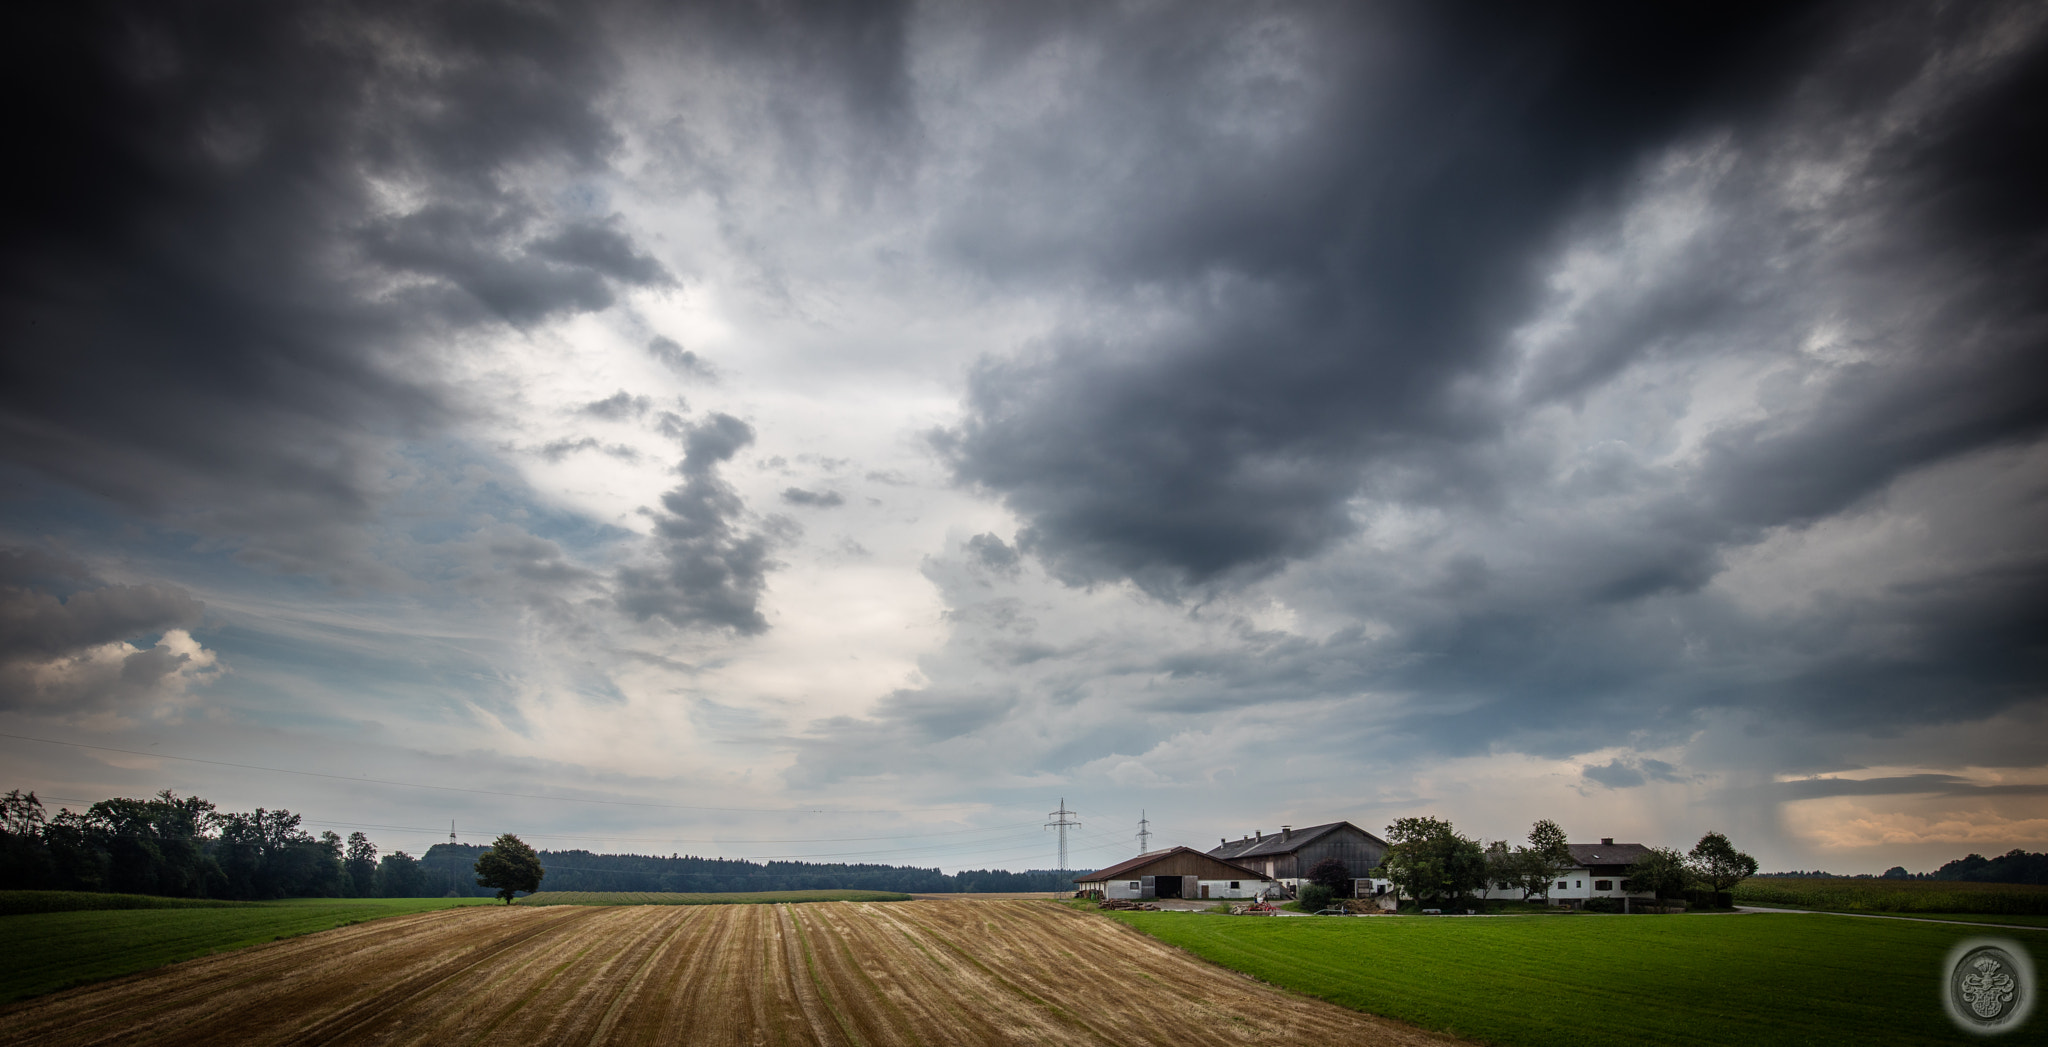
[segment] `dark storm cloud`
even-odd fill
[[[191,655],[162,646],[143,650],[120,648],[93,662],[94,649],[171,629],[197,626],[204,613],[204,604],[176,586],[104,584],[79,562],[30,550],[0,550],[0,710],[51,705],[70,710],[151,697],[153,687],[191,661]]]
[[[82,565],[28,551],[0,550],[0,658],[24,655],[47,657],[177,627],[195,626],[203,615],[204,605],[180,588],[149,585],[96,585]],[[56,580],[70,593],[61,597],[46,586]]]
[[[844,497],[835,491],[813,491],[795,487],[785,488],[780,497],[784,502],[794,505],[819,508],[828,508],[837,507],[844,504]]]
[[[1586,779],[1611,789],[1627,788],[1641,786],[1652,780],[1678,782],[1685,780],[1670,763],[1653,759],[1639,758],[1617,758],[1604,765],[1582,767],[1581,772]]]
[[[618,572],[616,601],[619,609],[644,622],[656,616],[685,629],[728,630],[745,636],[766,632],[769,622],[757,607],[766,587],[766,573],[777,565],[768,555],[775,539],[792,525],[771,517],[763,530],[749,532],[740,527],[746,509],[737,492],[717,475],[717,469],[755,439],[753,427],[729,415],[715,414],[685,431],[686,456],[680,466],[685,482],[662,496],[663,513],[655,515],[655,547],[663,562],[657,567],[625,567]]]
[[[581,413],[609,420],[618,421],[643,416],[652,404],[648,397],[633,395],[624,390],[620,390],[612,396],[589,403],[580,409]]]
[[[1631,729],[1660,744],[1683,740],[1709,708],[1739,706],[1815,731],[1883,729],[1982,716],[2041,697],[2048,550],[2019,523],[1991,566],[1890,590],[1823,600],[1797,615],[1752,616],[1704,593],[1735,549],[1865,508],[1904,476],[2039,440],[2048,427],[2046,255],[2048,147],[2039,125],[2048,46],[2025,5],[1899,5],[1677,9],[1613,18],[1520,10],[1481,22],[1417,9],[1348,26],[1311,11],[1310,84],[1287,111],[1314,114],[1299,133],[1237,158],[1232,126],[1204,109],[1233,73],[1227,33],[1198,19],[1143,26],[1154,47],[1110,46],[1075,94],[1091,102],[1024,135],[983,176],[1059,206],[958,214],[943,231],[953,252],[995,279],[1077,280],[1156,306],[1156,320],[1098,328],[1072,321],[1012,355],[986,357],[971,375],[964,424],[933,436],[959,480],[999,496],[1022,520],[1017,543],[1071,585],[1126,578],[1162,598],[1212,592],[1328,553],[1385,509],[1442,521],[1409,562],[1356,562],[1319,575],[1339,605],[1390,632],[1170,656],[1186,688],[1150,698],[1164,708],[1218,708],[1236,693],[1304,699],[1356,689],[1418,696],[1396,733],[1434,749],[1483,753],[1494,738],[1558,757],[1607,745]],[[1718,426],[1689,457],[1650,441],[1556,451],[1513,442],[1540,411],[1580,411],[1634,368],[1698,369],[1771,353],[1800,366],[1760,388],[1754,418]],[[1563,246],[1584,240],[1634,263],[1624,212],[1675,153],[1705,172],[1687,205],[1709,216],[1680,253],[1575,303],[1549,280]],[[1115,161],[1125,176],[1082,198],[1055,192],[1065,169]],[[1635,408],[1664,427],[1705,391],[1647,387]],[[1621,787],[1657,778],[1639,761],[1587,768],[1588,780]],[[1556,315],[1561,330],[1539,354],[1523,355],[1532,320]],[[1812,169],[1844,180],[1812,204],[1795,176]],[[1801,346],[1830,321],[1846,332],[1810,361]]]
[[[0,71],[11,98],[7,136],[37,158],[7,167],[10,214],[0,256],[0,446],[11,461],[184,527],[238,542],[245,557],[282,569],[351,576],[364,572],[361,528],[390,496],[389,446],[447,422],[452,411],[435,378],[430,339],[454,329],[605,307],[616,285],[664,284],[669,278],[607,217],[558,212],[520,189],[521,170],[597,173],[619,138],[595,106],[612,65],[596,18],[544,5],[364,3],[314,9],[258,3],[86,3],[28,11],[10,30]]]
[[[664,41],[659,60],[674,63],[679,52],[749,85],[726,116],[743,124],[753,150],[748,159],[768,158],[769,178],[798,197],[829,183],[842,192],[847,203],[864,206],[890,182],[904,180],[919,152],[917,120],[911,106],[913,77],[909,41],[913,4],[900,0],[844,4],[800,0],[794,3],[739,2],[643,8],[635,13],[627,31],[640,38]],[[654,139],[678,173],[688,173],[690,191],[709,191],[722,198],[761,173],[743,174],[728,166],[730,145],[684,121],[672,121]],[[749,253],[762,246],[744,231],[733,245]],[[764,290],[785,292],[778,274],[763,272]]]
[[[558,314],[602,310],[614,304],[613,282],[649,287],[672,283],[666,271],[651,259],[631,252],[623,235],[606,225],[575,223],[546,238],[524,240],[531,222],[518,206],[436,205],[375,224],[362,237],[368,257],[396,271],[432,278],[428,287],[409,290],[403,297],[445,319],[469,323],[495,318],[520,326],[536,324]]]
[[[574,439],[566,438],[543,445],[537,452],[542,458],[552,463],[558,463],[580,451],[596,451],[626,461],[638,461],[641,456],[636,449],[623,444],[605,445],[592,436]]]
[[[716,371],[693,351],[684,348],[674,340],[664,337],[657,337],[648,343],[648,351],[657,360],[681,376],[711,381],[717,377]]]
[[[1133,339],[1071,327],[1018,357],[985,360],[972,376],[965,425],[940,439],[962,480],[995,492],[1029,524],[1020,539],[1070,581],[1128,577],[1159,593],[1308,558],[1353,532],[1352,497],[1418,497],[1485,505],[1500,482],[1472,460],[1515,404],[1487,396],[1512,332],[1542,300],[1540,262],[1583,216],[1611,203],[1655,151],[1715,129],[1755,129],[1812,76],[1843,118],[1913,75],[1994,13],[1764,5],[1567,14],[1521,7],[1473,19],[1421,10],[1347,26],[1326,11],[1305,15],[1330,45],[1313,54],[1326,94],[1305,101],[1317,120],[1278,150],[1238,159],[1226,129],[1202,110],[1232,71],[1225,28],[1178,11],[1125,31],[1158,43],[1106,47],[1129,62],[1089,70],[1098,104],[1025,137],[987,176],[1039,181],[1050,201],[1059,167],[1028,160],[1026,151],[1080,163],[1122,136],[1136,142],[1130,175],[1073,207],[1074,220],[1031,226],[984,211],[956,218],[951,233],[958,254],[1000,277],[1064,268],[1166,301],[1170,333]],[[1728,435],[1706,475],[1715,503],[1691,508],[1749,527],[1796,521],[1842,505],[1920,463],[2040,429],[2044,393],[2021,363],[2040,337],[2040,312],[2022,289],[2039,286],[2041,259],[2017,247],[2028,236],[1952,220],[1954,186],[1968,187],[1971,213],[2032,215],[2041,150],[2010,126],[2039,60],[2013,82],[1957,101],[1956,121],[1899,144],[1889,163],[1915,199],[1870,202],[1912,224],[1868,259],[1904,278],[1935,253],[2023,268],[1957,298],[1911,365],[1848,386],[1813,425]],[[1594,333],[1611,346],[1536,389],[1538,398],[1568,396],[1620,365],[1712,333],[1757,285],[1766,257],[1721,259],[1741,280],[1702,270],[1702,287],[1638,305],[1632,323]],[[1613,584],[1618,597],[1698,583],[1707,565],[1679,563]],[[1969,316],[1991,344],[1931,370],[1932,348],[1966,331]],[[1829,57],[1860,35],[1876,38],[1875,56]]]
[[[991,570],[1013,574],[1019,571],[1021,560],[1017,550],[992,533],[985,533],[970,537],[965,544],[965,549],[974,561]]]

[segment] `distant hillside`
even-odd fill
[[[810,890],[859,890],[933,893],[1073,891],[1073,872],[974,870],[948,875],[935,868],[863,864],[752,861],[681,856],[676,857],[545,850],[538,852],[546,872],[541,891],[642,892],[704,893],[708,892]],[[420,858],[429,894],[485,897],[494,892],[474,885],[473,865],[487,846],[436,844]]]

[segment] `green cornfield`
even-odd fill
[[[1855,912],[1918,914],[2048,915],[2048,886],[1921,880],[1894,880],[1847,878],[1752,878],[1739,884],[1733,892],[1737,905],[1775,906]]]

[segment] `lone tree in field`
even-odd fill
[[[479,857],[474,866],[479,886],[496,889],[498,896],[509,905],[516,892],[536,892],[545,873],[536,852],[515,835],[507,833],[498,837],[490,850]]]
[[[1747,854],[1737,851],[1725,835],[1715,831],[1710,831],[1703,835],[1688,856],[1693,873],[1716,893],[1729,892],[1744,879],[1754,875],[1758,868],[1758,861]]]

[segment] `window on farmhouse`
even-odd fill
[[[1606,880],[1595,880],[1595,890],[1607,891],[1612,889],[1612,881]]]
[[[1568,885],[1567,881],[1558,881],[1556,885],[1558,889],[1567,889]]]
[[[1130,889],[1141,889],[1142,885],[1140,881],[1129,881],[1128,883]]]
[[[1583,881],[1574,881],[1575,889],[1583,887]]]
[[[1241,881],[1230,881],[1230,889],[1235,890],[1241,889]]]

